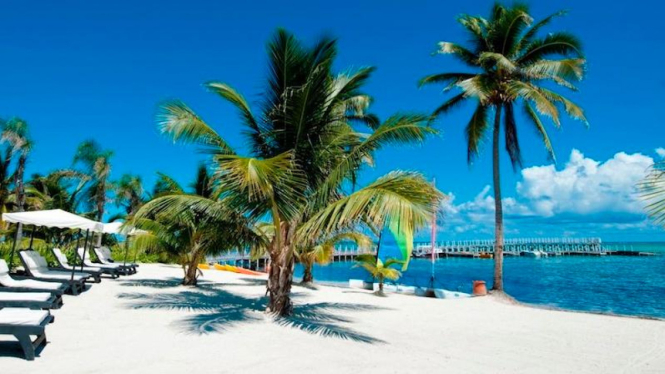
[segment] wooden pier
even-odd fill
[[[644,256],[655,255],[651,253],[634,251],[630,248],[613,246],[614,245],[604,246],[600,238],[525,238],[521,239],[506,239],[504,243],[504,256],[546,257],[563,256],[604,256],[608,255],[625,256]],[[467,241],[449,241],[435,243],[435,257],[440,258],[493,258],[494,250],[494,240],[469,240]],[[207,262],[233,265],[253,269],[264,269],[270,260],[266,257],[252,259],[247,253],[233,251],[214,258],[209,258]],[[337,246],[333,254],[332,262],[353,262],[359,254],[376,254],[376,248],[362,250],[350,244]],[[430,258],[432,253],[432,247],[430,243],[420,242],[414,242],[413,258]]]

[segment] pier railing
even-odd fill
[[[613,255],[645,255],[645,253],[623,249],[618,249],[611,246],[603,246],[601,238],[516,238],[504,240],[504,256],[554,256],[567,255],[571,256],[580,255],[594,256]],[[494,253],[494,240],[467,240],[465,241],[443,241],[435,243],[434,249],[436,258],[455,257],[490,258]],[[249,254],[237,251],[233,251],[214,258],[209,258],[209,262],[230,264],[262,269],[268,262],[268,257],[250,258]],[[334,262],[354,261],[359,254],[376,254],[376,247],[369,249],[357,247],[351,244],[342,244],[335,247],[332,260]],[[432,257],[432,243],[414,242],[413,257]]]

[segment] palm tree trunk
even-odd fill
[[[269,301],[267,311],[277,316],[289,316],[292,311],[292,305],[290,297],[290,293],[293,280],[293,275],[295,264],[295,259],[291,251],[291,235],[293,234],[290,230],[289,225],[283,225],[280,230],[280,235],[282,240],[273,240],[273,246],[277,246],[277,244],[281,244],[280,248],[273,248],[270,253],[271,261],[268,285]]]
[[[26,156],[22,153],[18,160],[17,169],[15,175],[15,190],[17,209],[18,212],[24,212],[25,203],[24,175],[26,160]],[[22,237],[23,228],[23,224],[18,224],[16,237],[19,242]]]
[[[492,289],[496,291],[503,291],[503,257],[504,237],[503,220],[502,203],[500,179],[500,141],[501,119],[501,105],[495,105],[495,113],[493,137],[493,185],[495,204],[495,236],[494,259],[494,276]]]
[[[198,265],[201,260],[202,255],[198,253],[194,253],[191,257],[186,267],[185,275],[182,283],[183,285],[192,286],[197,286],[197,279]]]
[[[305,284],[306,283],[313,283],[313,277],[312,270],[313,264],[311,263],[307,263],[309,264],[304,264],[304,271],[301,283]]]

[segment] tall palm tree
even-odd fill
[[[5,225],[1,217],[1,213],[9,212],[11,208],[10,204],[12,192],[10,188],[13,181],[11,169],[11,164],[13,153],[11,147],[0,149],[0,228],[4,230]]]
[[[446,91],[456,88],[462,91],[446,101],[431,114],[432,120],[449,112],[467,101],[475,101],[476,108],[466,128],[468,162],[471,163],[478,154],[484,137],[491,131],[492,137],[493,179],[495,206],[495,266],[493,290],[503,291],[503,252],[504,236],[502,202],[500,179],[500,140],[503,115],[503,130],[505,134],[505,147],[514,168],[522,167],[521,151],[517,134],[516,107],[521,106],[526,120],[539,134],[550,156],[554,161],[554,152],[546,129],[539,115],[550,117],[556,127],[560,126],[560,107],[571,117],[587,123],[582,109],[565,97],[545,87],[552,83],[576,91],[573,82],[582,80],[585,72],[585,62],[580,41],[572,34],[565,32],[553,32],[543,36],[539,35],[542,28],[565,12],[559,12],[534,23],[527,6],[519,3],[507,8],[499,3],[494,6],[488,19],[478,16],[462,15],[457,20],[468,33],[470,40],[467,46],[450,42],[439,42],[438,54],[451,54],[474,71],[467,73],[444,73],[427,76],[420,81],[420,85],[431,84],[444,84]]]
[[[392,220],[400,220],[404,230],[415,230],[426,223],[442,195],[419,174],[399,171],[390,173],[352,193],[350,187],[355,185],[362,166],[372,164],[375,151],[388,144],[418,144],[436,131],[425,124],[425,116],[398,113],[380,124],[376,116],[366,113],[372,99],[361,91],[374,69],[367,68],[335,74],[332,67],[337,51],[335,39],[323,38],[310,47],[302,44],[292,34],[279,29],[268,45],[269,77],[257,117],[244,97],[228,85],[220,82],[208,82],[206,87],[236,107],[245,131],[251,155],[246,157],[237,154],[229,144],[188,106],[178,100],[163,104],[159,122],[160,130],[177,141],[200,144],[211,157],[215,171],[213,178],[216,194],[225,205],[244,213],[251,221],[269,217],[275,233],[268,249],[271,263],[268,286],[269,300],[268,311],[281,316],[290,314],[292,309],[290,295],[297,246],[311,246],[321,239],[346,230],[353,230],[362,224],[377,228]],[[206,202],[192,202],[172,209],[183,211],[194,205],[202,207]]]
[[[205,167],[200,165],[191,193],[186,193],[184,189],[168,176],[161,175],[159,185],[168,187],[160,191],[160,195],[138,209],[132,221],[136,227],[146,230],[146,234],[135,237],[134,244],[148,250],[165,253],[170,257],[175,259],[182,265],[184,273],[182,285],[196,285],[198,276],[197,268],[206,255],[215,255],[235,248],[264,246],[263,237],[244,216],[225,207],[218,201],[211,198],[212,191],[209,187],[210,177]],[[197,201],[185,210],[173,210],[172,206],[179,206]],[[208,214],[208,209],[214,209],[218,215]]]
[[[89,181],[84,193],[88,206],[92,208],[96,220],[101,222],[105,211],[105,205],[107,201],[107,194],[111,187],[109,180],[111,170],[110,159],[113,154],[111,150],[103,150],[101,146],[94,140],[86,140],[79,145],[73,160],[75,165],[77,164],[83,166],[83,172],[89,177]]]

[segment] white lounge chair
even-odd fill
[[[61,297],[53,295],[47,292],[3,292],[0,289],[0,308],[7,307],[18,307],[34,309],[59,309],[61,305]]]
[[[0,310],[0,334],[14,335],[19,342],[23,350],[26,360],[34,360],[36,351],[40,347],[47,344],[45,332],[45,326],[53,321],[53,318],[48,311],[37,310],[33,310],[22,308],[4,308]],[[35,340],[31,340],[31,335],[37,336]]]
[[[122,267],[122,265],[115,264],[111,264],[95,263],[90,259],[90,255],[87,249],[79,247],[77,250],[77,254],[79,258],[79,260],[83,260],[84,266],[94,267],[98,267],[102,271],[106,273],[115,273],[121,275],[129,275],[130,271],[129,269]]]
[[[67,257],[65,256],[59,248],[53,248],[52,252],[58,264],[60,269],[71,272],[73,268],[69,265]],[[80,266],[74,266],[74,273],[86,273],[91,275],[96,283],[101,283],[101,268],[89,267],[84,266],[82,270]],[[113,276],[114,279],[118,276]]]
[[[102,263],[109,264],[118,264],[132,269],[135,274],[137,270],[136,268],[140,266],[135,263],[121,263],[114,260],[113,261],[111,251],[107,246],[103,246],[98,248],[95,248],[95,252]]]
[[[4,260],[0,259],[0,291],[7,292],[48,292],[57,296],[62,295],[67,289],[67,284],[56,282],[49,282],[39,281],[25,277],[17,276],[10,276],[7,264]]]
[[[70,285],[70,289],[73,295],[78,295],[84,288],[85,281],[92,276],[86,273],[76,273],[72,275],[71,272],[54,270],[48,268],[48,265],[44,258],[38,253],[32,250],[25,250],[19,252],[20,257],[29,276],[30,276],[37,280],[63,282]]]

